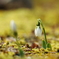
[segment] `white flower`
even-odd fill
[[[36,29],[35,27],[35,36],[41,36],[42,32],[41,28],[40,28],[38,25]]]
[[[12,31],[16,31],[16,25],[14,21],[12,20],[11,19],[10,26],[11,24],[11,29]]]

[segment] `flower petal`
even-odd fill
[[[35,30],[35,36],[41,36],[42,32],[41,28],[38,26],[37,27]]]

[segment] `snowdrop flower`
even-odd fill
[[[35,27],[35,36],[41,36],[42,32],[41,28],[40,28],[38,25],[36,29]]]
[[[16,25],[14,21],[12,20],[11,19],[10,26],[11,24],[11,29],[12,31],[16,31]]]

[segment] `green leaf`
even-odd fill
[[[51,44],[49,43],[47,43],[47,48],[51,48],[49,49],[52,50]]]
[[[46,49],[46,41],[43,40],[42,43],[43,48]]]
[[[22,57],[24,57],[24,51],[21,49],[19,49],[20,55]]]

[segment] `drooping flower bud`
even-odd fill
[[[16,25],[14,21],[12,20],[11,19],[10,26],[11,24],[11,29],[12,31],[16,31]]]
[[[42,35],[42,31],[40,27],[38,25],[36,29],[35,27],[35,36],[41,36]]]

